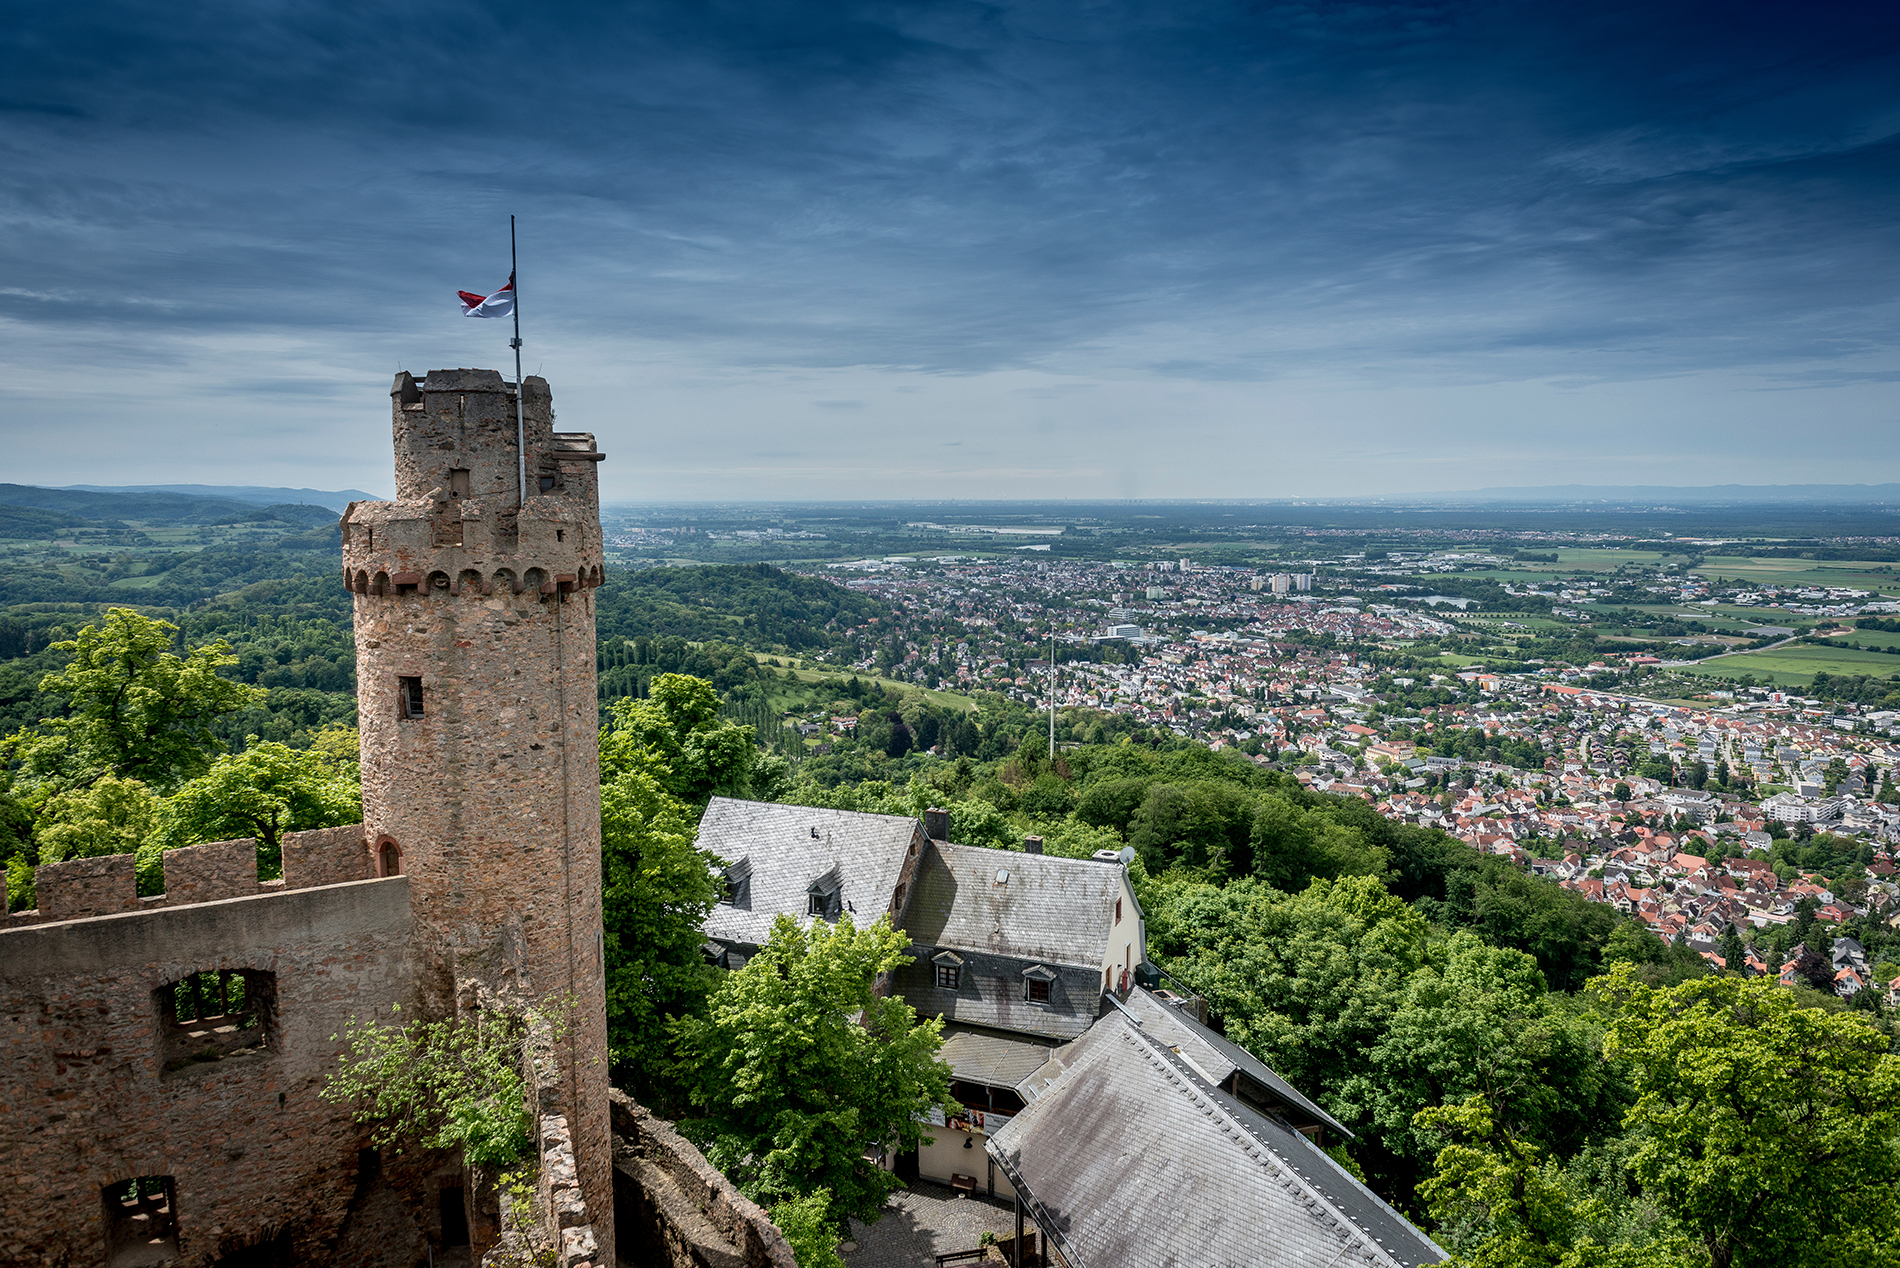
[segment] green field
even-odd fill
[[[1667,554],[1656,552],[1612,549],[1577,548],[1559,548],[1557,552],[1559,565],[1573,570],[1612,571],[1625,565],[1646,569],[1656,569],[1673,562],[1680,563],[1691,557],[1685,554]]]
[[[1863,674],[1887,678],[1900,671],[1900,658],[1881,653],[1843,648],[1796,644],[1776,649],[1725,657],[1682,668],[1682,672],[1728,677],[1749,674],[1770,679],[1777,685],[1809,686],[1815,673],[1842,674]]]
[[[1695,572],[1706,577],[1721,577],[1777,586],[1810,587],[1846,587],[1890,593],[1900,592],[1900,576],[1891,564],[1857,561],[1821,561],[1802,559],[1765,559],[1719,556],[1707,556]]]

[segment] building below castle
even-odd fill
[[[1125,853],[1106,851],[1087,859],[1049,856],[1034,836],[1018,851],[953,844],[946,811],[927,810],[924,819],[712,798],[696,842],[725,863],[720,900],[704,924],[715,962],[737,969],[765,943],[775,917],[867,923],[885,914],[910,940],[910,960],[879,986],[944,1023],[941,1056],[952,1068],[952,1094],[963,1108],[913,1153],[883,1159],[898,1174],[1015,1205],[1020,1246],[1042,1246],[1042,1263],[1074,1268],[1161,1268],[1170,1264],[1275,1265],[1290,1268],[1419,1268],[1444,1261],[1447,1253],[1331,1158],[1326,1147],[1352,1138],[1347,1129],[1254,1056],[1207,1027],[1201,1002],[1148,963],[1145,917],[1128,875]]]

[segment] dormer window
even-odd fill
[[[932,957],[936,972],[936,981],[938,988],[954,992],[960,988],[961,969],[964,963],[962,958],[953,952],[945,950]]]
[[[843,907],[841,878],[838,867],[834,866],[810,884],[807,891],[807,915],[835,922],[842,913]]]
[[[1041,965],[1035,965],[1023,971],[1024,987],[1023,998],[1025,1002],[1039,1004],[1049,1004],[1051,997],[1051,985],[1057,975],[1053,970]]]
[[[750,910],[750,891],[751,869],[749,859],[741,859],[726,870],[723,879],[721,903],[743,910]]]

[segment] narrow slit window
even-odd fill
[[[399,681],[399,702],[400,716],[407,718],[420,718],[424,716],[424,702],[422,681],[419,676],[400,676]]]

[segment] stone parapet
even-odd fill
[[[288,833],[281,838],[283,877],[285,888],[302,888],[335,884],[373,878],[376,873],[362,825],[358,824]]]
[[[271,881],[257,880],[256,841],[248,838],[173,849],[162,853],[165,894],[138,897],[134,854],[98,856],[40,865],[34,873],[39,906],[33,910],[10,913],[1,928],[6,929],[164,907],[174,907],[365,880],[375,875],[362,824],[287,833],[281,839],[284,877]]]
[[[38,897],[40,919],[47,921],[66,921],[137,910],[140,906],[136,888],[135,855],[125,854],[73,859],[39,866],[35,872],[35,885]]]
[[[257,843],[252,837],[167,850],[162,854],[166,905],[182,905],[250,895],[261,892],[257,872]]]
[[[765,1211],[747,1198],[688,1141],[617,1088],[609,1093],[614,1141],[615,1233],[623,1262],[683,1268],[797,1268],[791,1247]]]
[[[351,1019],[416,1001],[408,882],[398,877],[165,908],[117,911],[89,919],[52,920],[0,933],[0,1013],[17,1022],[0,1033],[0,1148],[9,1174],[0,1262],[28,1265],[105,1264],[115,1231],[101,1191],[135,1177],[168,1176],[181,1265],[229,1262],[234,1248],[259,1248],[255,1262],[328,1263],[404,1268],[426,1260],[436,1212],[406,1168],[429,1151],[379,1161],[348,1108],[318,1097]],[[165,1009],[183,979],[208,974],[244,979],[258,1043],[221,1044],[217,1035],[192,1038],[194,1060],[177,1064],[180,1025]]]

